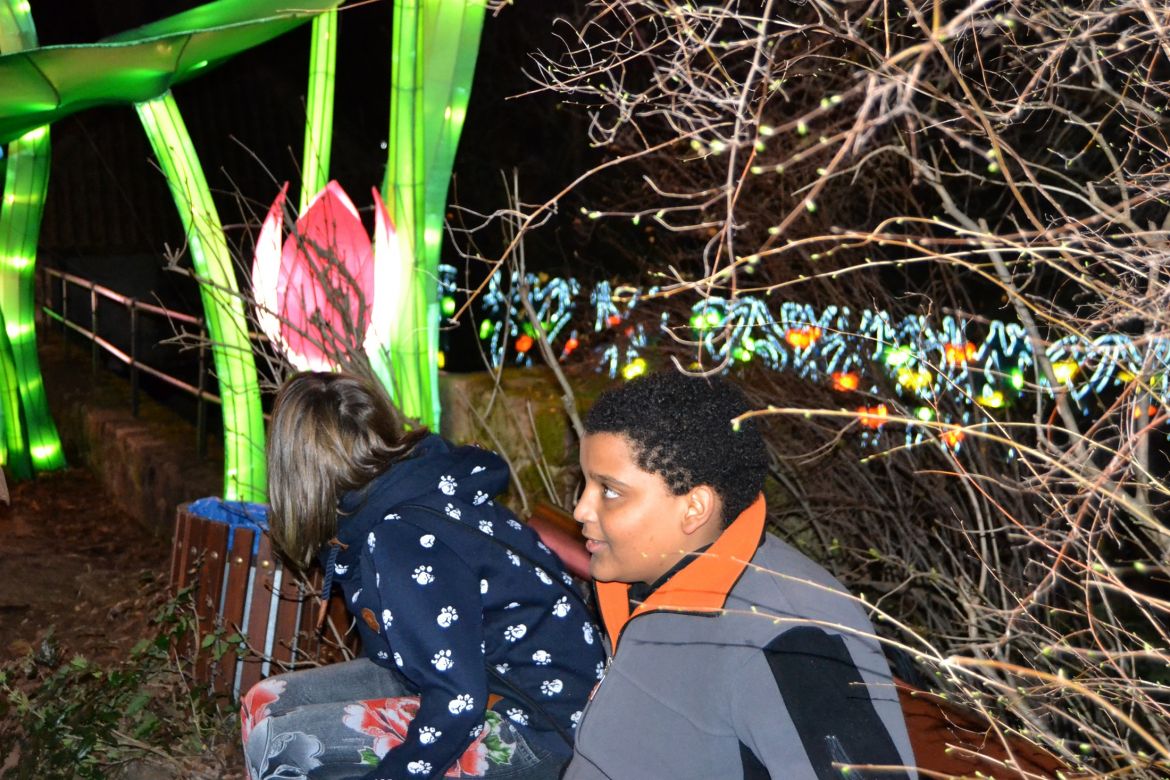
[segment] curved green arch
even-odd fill
[[[197,76],[206,68],[281,35],[339,5],[341,0],[258,0],[217,0],[189,11],[91,44],[37,47],[0,56],[0,143],[5,143],[34,129],[95,105],[140,103],[163,95],[175,85]]]
[[[254,355],[247,337],[247,323],[221,225],[195,152],[169,88],[246,49],[261,44],[339,5],[340,0],[299,0],[295,11],[288,8],[287,0],[221,0],[90,45],[35,47],[35,34],[29,47],[0,56],[0,143],[17,139],[11,146],[19,152],[26,141],[47,141],[47,124],[96,104],[134,103],[162,167],[186,229],[203,299],[223,403],[225,467],[224,498],[259,501],[265,498],[264,432]],[[33,456],[52,453],[60,460],[60,446],[37,445],[36,437],[57,436],[45,405],[44,420],[31,421],[24,388],[41,386],[31,309],[6,302],[4,315],[19,314],[15,324],[9,316],[8,335],[15,329],[33,346],[33,362],[3,360],[6,366],[14,365]],[[0,232],[0,256],[27,276],[27,296],[31,302],[33,265],[47,178],[47,146],[42,146],[39,159],[44,168],[39,196],[20,197],[19,231]],[[23,22],[22,31],[32,30],[27,1],[3,0],[0,10]],[[31,168],[11,153],[6,172],[9,182]],[[5,202],[10,205],[32,186],[6,189]],[[4,421],[10,425],[20,423],[8,402]],[[6,437],[10,452],[15,436]]]

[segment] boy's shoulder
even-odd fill
[[[765,534],[765,540],[756,551],[741,577],[728,595],[726,607],[728,616],[764,617],[759,628],[761,633],[778,634],[788,627],[807,622],[837,624],[867,631],[869,623],[859,602],[828,570],[785,542],[770,534]]]

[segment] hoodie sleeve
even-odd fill
[[[431,532],[392,516],[369,532],[364,553],[373,565],[381,610],[378,618],[401,672],[419,688],[420,706],[403,743],[388,751],[376,769],[365,776],[369,780],[441,777],[479,734],[487,701],[487,678],[483,658],[482,610],[479,579],[461,558]]]

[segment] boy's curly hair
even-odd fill
[[[768,454],[756,419],[745,420],[735,430],[731,420],[752,408],[741,390],[723,378],[694,378],[669,370],[642,376],[602,394],[583,420],[586,434],[610,433],[624,436],[630,443],[638,467],[661,476],[673,494],[680,495],[699,485],[709,485],[718,493],[723,505],[723,524],[729,523],[755,501],[761,491],[768,468]]]

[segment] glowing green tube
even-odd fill
[[[446,196],[454,159],[466,111],[484,17],[483,0],[410,0],[395,2],[392,53],[391,118],[388,161],[383,193],[402,244],[403,262],[398,282],[411,291],[390,326],[390,342],[383,354],[370,356],[385,382],[392,373],[392,384],[402,411],[430,426],[437,426],[440,414],[437,375],[439,310],[437,280]]]
[[[224,449],[224,498],[231,500],[264,501],[266,496],[264,429],[256,367],[243,306],[222,226],[197,156],[172,94],[168,93],[135,106],[168,183],[186,231],[195,272],[198,279],[223,405]]]
[[[3,317],[0,313],[0,420],[3,424],[4,435],[0,439],[0,445],[3,449],[3,462],[10,477],[16,480],[30,479],[34,473],[22,424],[18,377],[12,351],[3,326]]]
[[[331,10],[316,17],[312,22],[309,79],[306,102],[306,124],[302,162],[302,181],[298,213],[304,213],[313,195],[325,188],[329,179],[333,121],[337,28],[337,10]]]
[[[49,133],[47,127],[38,127],[9,143],[0,212],[0,309],[3,313],[5,336],[0,349],[6,353],[3,358],[6,402],[4,417],[9,464],[17,476],[22,469],[16,464],[27,456],[35,472],[62,468],[65,464],[58,434],[48,409],[36,348],[34,286],[36,253],[49,173]],[[0,5],[0,52],[8,53],[37,47],[37,40],[27,1],[5,0]]]

